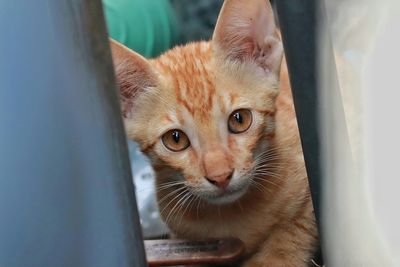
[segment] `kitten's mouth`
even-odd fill
[[[217,194],[213,196],[208,196],[206,199],[209,203],[214,204],[219,204],[217,205],[233,203],[234,202],[241,198],[247,191],[248,186],[244,186],[246,187],[237,188],[229,190],[222,190]]]

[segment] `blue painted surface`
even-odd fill
[[[0,216],[0,267],[46,266],[144,266],[144,260],[140,232],[135,231],[134,225],[138,222],[126,146],[114,86],[110,80],[111,60],[109,56],[105,62],[97,58],[107,51],[105,44],[91,51],[89,40],[95,44],[95,37],[107,44],[106,34],[101,16],[96,18],[96,27],[101,27],[98,33],[94,27],[89,39],[83,26],[90,21],[93,10],[82,16],[83,2],[63,0],[40,0],[34,1],[8,0],[0,2]],[[96,1],[84,4],[95,8]]]

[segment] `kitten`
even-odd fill
[[[173,232],[179,237],[193,239],[216,237],[239,237],[246,245],[246,256],[242,266],[308,266],[317,244],[317,234],[314,216],[285,63],[281,66],[283,51],[269,2],[263,0],[225,0],[211,41],[193,43],[175,48],[152,60],[147,60],[118,43],[111,41],[113,58],[120,92],[121,105],[128,137],[138,142],[142,150],[150,159],[156,173],[157,195],[161,215]]]

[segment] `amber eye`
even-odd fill
[[[228,120],[228,128],[231,133],[238,134],[244,132],[251,126],[252,122],[252,114],[250,110],[246,109],[239,109],[231,113]]]
[[[172,151],[176,152],[184,150],[190,146],[190,142],[186,134],[182,131],[177,129],[173,129],[163,134],[162,138],[161,138],[163,143],[166,147]]]

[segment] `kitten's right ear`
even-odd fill
[[[131,117],[135,98],[142,92],[148,88],[157,86],[157,78],[150,65],[145,58],[121,44],[110,38],[110,43],[117,84],[119,88],[122,114],[125,118]]]

